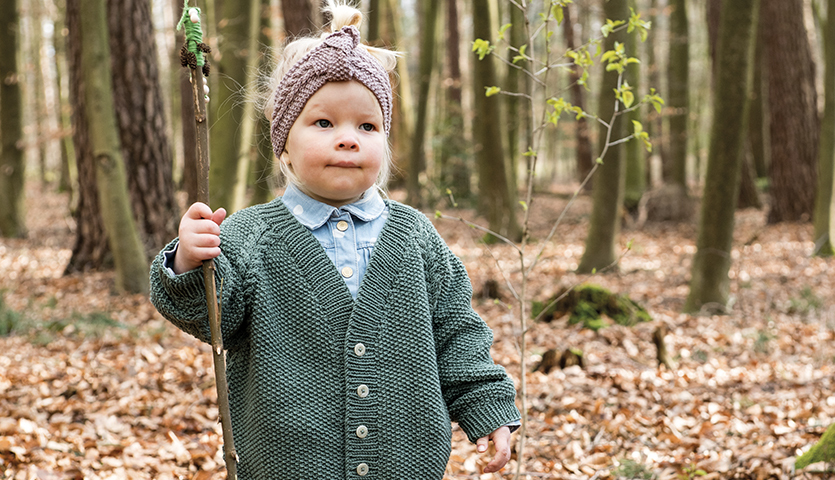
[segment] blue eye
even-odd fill
[[[370,123],[362,123],[364,124],[360,125],[360,129],[361,129],[368,132],[374,131],[375,129],[374,125]]]
[[[315,121],[315,125],[321,128],[327,128],[331,126],[331,122],[327,120],[323,119],[322,119]]]

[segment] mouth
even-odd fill
[[[341,168],[359,168],[359,166],[356,162],[348,161],[339,161],[331,164],[329,165],[331,166]]]

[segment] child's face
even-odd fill
[[[364,85],[355,81],[341,82],[328,82],[311,97],[289,131],[284,154],[280,160],[287,162],[300,183],[299,187],[310,197],[327,204],[338,207],[358,200],[363,193],[375,183],[384,158],[386,137],[383,128],[383,115],[377,99]]]

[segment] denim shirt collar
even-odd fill
[[[312,230],[323,226],[331,216],[338,216],[346,212],[363,221],[367,222],[375,219],[381,215],[385,208],[385,204],[375,186],[370,187],[356,202],[337,208],[318,201],[309,197],[293,184],[288,184],[282,197],[283,202],[301,224]]]

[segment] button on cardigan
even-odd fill
[[[397,202],[387,201],[390,214],[376,244],[356,299],[312,233],[296,220],[280,199],[238,212],[221,224],[221,254],[216,260],[218,285],[222,281],[222,329],[228,362],[227,368],[234,439],[239,456],[238,475],[242,480],[299,478],[320,479],[441,479],[450,453],[450,419],[459,423],[471,442],[520,417],[514,403],[515,388],[502,367],[494,364],[490,356],[492,332],[471,308],[472,289],[462,262],[450,252],[425,215]],[[198,270],[171,277],[163,266],[164,255],[159,254],[151,267],[152,302],[173,324],[205,342],[210,342],[202,275]]]

